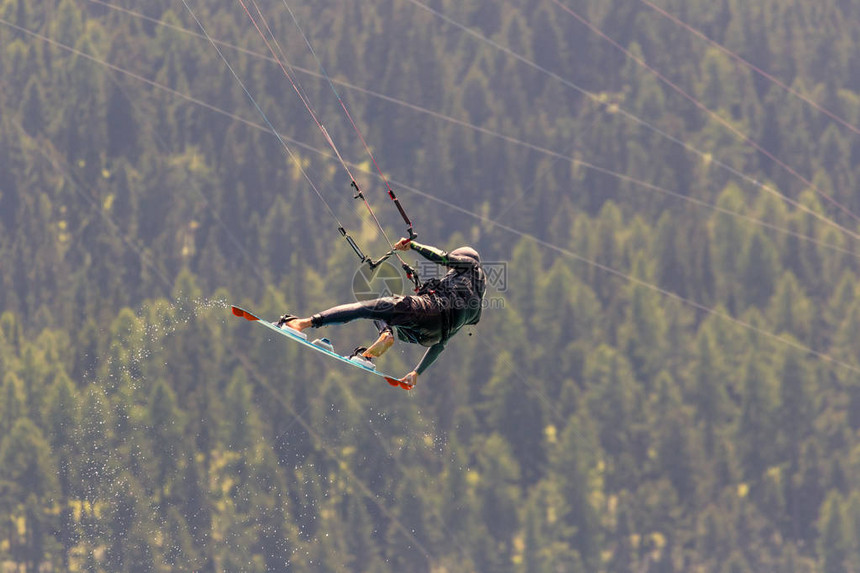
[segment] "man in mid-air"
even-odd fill
[[[287,314],[281,317],[277,325],[301,332],[309,327],[316,328],[330,324],[341,324],[357,319],[372,319],[380,333],[378,339],[368,348],[358,347],[350,359],[357,362],[372,365],[372,359],[380,356],[394,344],[395,333],[400,340],[428,347],[420,363],[399,382],[407,388],[414,387],[420,375],[432,364],[444,349],[448,340],[464,326],[477,324],[480,319],[486,280],[477,251],[470,247],[461,247],[447,253],[433,247],[422,245],[404,237],[393,246],[397,251],[405,251],[411,249],[430,261],[448,267],[448,272],[440,279],[430,279],[414,295],[404,296],[397,295],[337,306],[303,319]]]

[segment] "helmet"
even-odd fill
[[[460,247],[450,252],[448,256],[461,257],[467,257],[475,261],[476,263],[480,263],[480,256],[478,252],[471,247],[465,246],[464,247]]]

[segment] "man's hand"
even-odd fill
[[[406,238],[402,238],[394,245],[394,249],[400,251],[404,251],[409,250],[411,241],[411,239]]]
[[[416,371],[412,371],[405,376],[400,380],[401,386],[411,390],[417,383],[418,377],[419,376]]]

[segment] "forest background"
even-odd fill
[[[857,299],[860,127],[860,4],[843,0],[519,0],[326,0],[259,5],[298,81],[394,239],[405,228],[291,15],[292,11],[425,242],[448,249],[468,242],[507,274],[487,292],[496,302],[470,336],[461,333],[411,393],[393,389],[230,317],[228,303],[242,304],[272,319],[287,310],[302,314],[350,299],[358,262],[302,171],[370,255],[388,248],[352,195],[349,180],[238,1],[3,0],[0,9],[0,562],[2,570],[120,571],[779,572],[860,570],[860,309]],[[326,330],[341,351],[373,338],[368,325]],[[400,346],[378,362],[384,370],[405,375],[421,352]],[[219,49],[284,140],[291,159],[221,59]]]

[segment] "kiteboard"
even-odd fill
[[[371,367],[363,365],[335,352],[329,340],[325,338],[309,341],[304,333],[285,326],[279,327],[275,324],[260,318],[246,310],[235,306],[231,306],[233,315],[259,324],[281,335],[302,345],[313,349],[363,371],[385,379],[392,386],[398,386],[406,390],[411,390],[412,386],[402,382],[398,379],[381,372]]]

